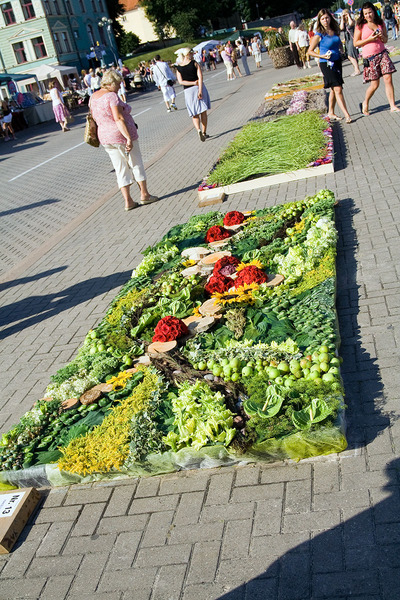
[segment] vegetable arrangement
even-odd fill
[[[226,185],[242,181],[254,176],[271,175],[305,168],[310,162],[320,157],[325,143],[323,132],[325,128],[325,123],[318,112],[312,111],[306,111],[299,114],[284,117],[265,123],[255,122],[245,125],[222,155],[214,170],[210,174],[207,179],[207,184]]]
[[[50,484],[56,469],[56,484],[79,480],[146,473],[151,474],[227,461],[286,458],[296,459],[343,450],[347,444],[338,418],[344,405],[337,350],[335,299],[335,265],[337,232],[334,226],[334,195],[324,189],[313,197],[248,213],[236,211],[227,214],[212,212],[191,218],[188,223],[172,228],[156,246],[147,249],[144,258],[113,302],[96,329],[89,332],[75,359],[56,373],[43,398],[0,441],[0,481],[30,480],[28,468],[44,466]]]

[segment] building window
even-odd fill
[[[63,43],[66,53],[71,52],[71,47],[68,36],[67,32],[61,32],[61,36],[63,41]]]
[[[95,2],[94,0],[91,0],[91,4],[93,13],[97,12]]]
[[[21,6],[24,16],[24,20],[29,20],[35,18],[35,12],[31,0],[21,0]]]
[[[16,21],[14,13],[12,7],[11,2],[7,2],[7,3],[2,4],[1,8],[6,26],[11,25],[16,23]]]
[[[105,37],[104,27],[98,27],[99,35],[101,43],[105,46],[107,46],[106,35]]]
[[[67,12],[69,15],[73,15],[73,12],[70,0],[65,0],[65,4],[67,11]]]
[[[57,33],[53,33],[53,37],[55,45],[56,50],[58,54],[61,54],[62,52],[62,50],[59,37]]]
[[[51,6],[49,0],[44,0],[44,4],[45,12],[47,15],[51,15],[52,13]]]
[[[42,37],[40,36],[41,37],[33,38],[32,41],[36,58],[38,59],[43,58],[47,56],[47,53],[44,42]]]
[[[58,0],[54,0],[54,5],[56,14],[58,15],[62,14],[61,13],[59,5]]]
[[[94,35],[93,33],[93,29],[91,25],[89,23],[87,26],[87,31],[91,44],[91,45],[95,45]]]
[[[75,31],[74,29],[73,34],[75,38],[75,39],[79,39],[79,33],[76,29]]]
[[[16,59],[18,65],[19,64],[26,63],[27,59],[24,47],[23,42],[19,42],[12,45]]]
[[[87,12],[86,11],[85,5],[83,0],[79,0],[79,4],[81,12],[83,13]]]
[[[99,12],[104,12],[104,9],[102,0],[99,0],[98,5],[99,3]]]

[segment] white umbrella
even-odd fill
[[[193,48],[194,51],[197,51],[202,52],[202,50],[207,50],[211,49],[220,44],[220,41],[212,40],[208,40],[200,43]]]

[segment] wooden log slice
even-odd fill
[[[194,328],[195,333],[201,333],[206,331],[210,329],[215,322],[215,320],[216,320],[214,316],[206,316],[198,321],[198,322]]]
[[[225,245],[229,242],[230,238],[227,238],[223,240],[217,240],[208,244],[212,249],[217,248],[223,247]]]
[[[274,287],[280,284],[284,281],[284,276],[279,274],[274,275],[272,274],[268,274],[268,282],[265,284],[269,287]]]
[[[201,269],[199,265],[195,265],[182,270],[181,275],[184,277],[188,278],[193,275],[200,273]]]
[[[148,346],[147,351],[149,355],[155,355],[168,352],[175,348],[177,345],[176,339],[172,341],[169,341],[164,343],[162,342],[154,342]]]
[[[80,396],[80,400],[81,404],[85,405],[89,405],[97,401],[102,396],[102,392],[101,391],[97,389],[91,388],[91,389],[86,391],[85,393]]]
[[[192,315],[184,319],[183,318],[183,322],[189,327],[193,322],[198,322],[201,318],[201,317],[194,315]]]
[[[229,232],[236,233],[242,229],[243,225],[244,224],[237,224],[229,226],[224,226]]]
[[[64,400],[61,404],[61,406],[64,411],[78,407],[80,405],[80,401],[79,398],[69,398],[71,399]]]
[[[113,385],[111,384],[103,383],[99,383],[91,389],[98,390],[103,393],[108,393],[112,391],[113,389]]]
[[[200,260],[199,265],[204,266],[210,265],[214,265],[218,260],[226,256],[231,256],[231,252],[229,251],[218,251],[220,252],[215,252],[207,256]]]
[[[137,363],[140,364],[147,366],[149,366],[151,363],[150,357],[147,355],[143,355],[138,359]]]
[[[216,303],[214,299],[212,298],[205,302],[200,306],[199,311],[203,316],[213,316],[215,315],[222,310],[222,306],[220,304]]]
[[[212,251],[208,248],[204,247],[191,247],[193,248],[188,248],[182,251],[181,256],[188,259],[197,261],[199,260],[211,252]]]

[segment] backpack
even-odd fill
[[[385,4],[384,11],[384,17],[387,21],[388,20],[392,19],[393,15],[393,12],[391,7],[389,4]]]

